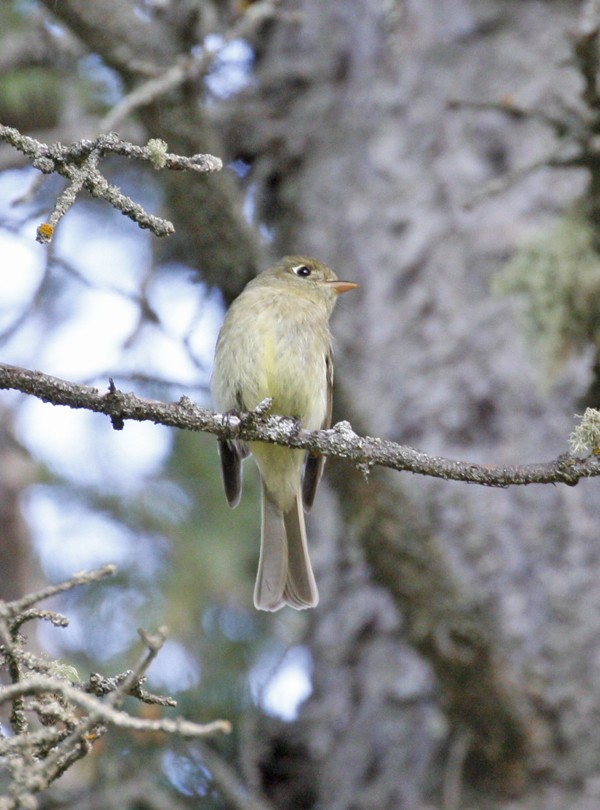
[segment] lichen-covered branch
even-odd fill
[[[460,481],[494,487],[505,487],[514,485],[562,483],[574,486],[580,479],[600,476],[600,456],[595,454],[582,458],[566,453],[551,461],[518,465],[481,464],[428,455],[415,449],[379,438],[357,435],[347,422],[340,422],[327,431],[303,431],[294,419],[284,416],[269,416],[269,401],[264,403],[251,413],[221,414],[200,407],[184,396],[176,404],[143,399],[131,393],[122,393],[111,384],[105,393],[93,387],[63,380],[47,374],[0,363],[0,389],[18,390],[52,404],[106,414],[117,429],[122,429],[125,420],[148,421],[182,429],[212,433],[220,439],[238,439],[246,441],[263,441],[295,448],[317,451],[327,456],[335,456],[346,459],[366,472],[374,465],[443,479]]]
[[[57,200],[55,207],[47,220],[37,228],[37,240],[43,243],[50,242],[59,221],[73,205],[81,191],[85,190],[95,197],[100,197],[134,221],[142,228],[150,229],[156,236],[165,236],[174,232],[174,226],[169,221],[146,212],[144,208],[107,181],[99,167],[99,161],[108,154],[114,154],[151,163],[156,169],[189,170],[199,172],[213,172],[222,169],[222,160],[211,155],[203,154],[186,157],[168,153],[166,143],[152,138],[146,146],[138,146],[123,140],[115,133],[109,133],[92,140],[84,139],[72,144],[45,144],[10,127],[0,124],[0,139],[12,145],[29,159],[34,167],[46,174],[56,173],[68,179],[68,184]]]
[[[12,737],[0,736],[0,759],[9,775],[9,793],[0,799],[0,810],[36,806],[35,797],[91,750],[94,744],[111,726],[142,732],[161,732],[187,738],[196,738],[218,733],[227,733],[232,729],[228,721],[218,720],[205,724],[195,723],[180,717],[153,719],[135,717],[122,710],[120,705],[126,696],[136,697],[144,702],[170,706],[177,705],[173,698],[151,695],[142,688],[147,670],[164,643],[165,634],[162,629],[151,635],[140,633],[146,649],[131,670],[110,678],[94,673],[88,682],[80,682],[74,669],[26,650],[26,639],[19,633],[23,623],[34,618],[45,619],[58,626],[66,626],[68,619],[52,611],[30,608],[37,602],[78,586],[99,580],[115,572],[114,566],[105,566],[94,571],[79,573],[69,580],[12,602],[0,602],[0,674],[4,670],[10,683],[0,686],[0,705],[6,704],[11,707]]]
[[[205,724],[200,724],[188,721],[181,717],[172,719],[166,718],[155,720],[135,717],[114,708],[108,704],[100,702],[97,697],[87,694],[75,686],[70,686],[66,681],[47,675],[34,675],[21,682],[0,688],[0,705],[25,696],[44,696],[50,693],[56,696],[60,695],[68,702],[74,704],[84,711],[89,713],[89,721],[93,726],[100,721],[128,730],[155,732],[160,731],[189,738],[207,736],[214,733],[229,733],[231,729],[230,722],[223,720],[218,720]],[[20,747],[25,743],[14,736],[7,741],[0,741],[0,750]]]

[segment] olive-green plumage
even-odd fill
[[[329,320],[338,294],[357,287],[354,283],[339,281],[331,269],[317,260],[301,256],[289,256],[251,281],[229,309],[218,339],[211,387],[216,407],[222,411],[250,411],[267,397],[273,400],[272,413],[294,417],[308,430],[330,426],[333,366]],[[261,550],[254,597],[256,608],[274,611],[287,604],[297,609],[315,606],[318,602],[318,593],[308,554],[303,512],[311,507],[323,467],[323,457],[262,442],[251,442],[247,447],[239,442],[228,441],[219,444],[226,496],[231,506],[237,505],[241,494],[241,461],[251,451],[258,466],[262,481],[262,517]]]

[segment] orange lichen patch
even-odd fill
[[[39,225],[37,229],[37,235],[36,237],[37,241],[43,244],[50,242],[54,233],[54,227],[50,224],[45,222]]]

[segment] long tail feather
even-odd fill
[[[307,542],[301,493],[299,493],[292,508],[284,516],[288,547],[288,565],[287,576],[283,596],[284,600],[293,608],[302,609],[316,606],[319,600],[318,592],[309,557]]]
[[[261,544],[258,571],[254,593],[254,603],[256,608],[261,610],[274,611],[282,607],[285,603],[283,596],[287,572],[287,545],[286,532],[282,510],[270,496],[266,489],[264,481],[262,482],[261,517]]]
[[[287,604],[296,609],[302,609],[315,606],[318,602],[318,593],[308,554],[301,495],[300,491],[291,508],[285,513],[269,494],[262,482],[262,508],[261,547],[258,571],[254,594],[254,603],[257,609],[275,611]]]

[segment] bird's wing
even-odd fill
[[[218,443],[221,462],[222,476],[226,497],[230,507],[235,507],[239,502],[242,491],[242,461],[249,453],[248,449],[243,443],[230,440],[226,440]]]
[[[309,451],[305,464],[302,488],[302,500],[305,512],[308,512],[312,508],[319,482],[323,472],[325,461],[325,457],[317,451]],[[326,355],[326,370],[327,402],[326,413],[320,429],[326,429],[331,426],[333,397],[333,358],[331,348]]]

